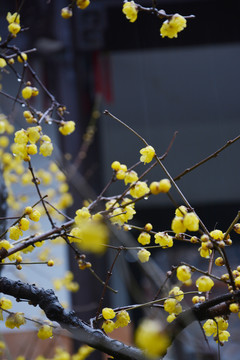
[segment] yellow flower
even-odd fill
[[[27,144],[28,140],[28,137],[25,130],[23,129],[20,130],[15,132],[14,142],[18,144]]]
[[[126,172],[120,169],[120,171],[119,169],[116,173],[116,178],[119,180],[123,180],[125,178],[126,174]]]
[[[203,276],[199,277],[196,281],[196,286],[197,286],[199,291],[202,292],[210,291],[213,286],[214,286],[214,282],[213,281],[210,277],[206,276]]]
[[[224,236],[223,232],[220,230],[216,230],[218,229],[214,230],[210,232],[210,236],[215,240],[223,240]]]
[[[169,298],[164,301],[164,310],[170,314],[172,313],[176,313],[176,306],[178,303],[179,302],[175,299],[173,298]]]
[[[22,218],[19,222],[19,228],[24,231],[25,231],[29,229],[29,220],[25,218]]]
[[[76,213],[76,217],[74,218],[75,222],[78,226],[82,226],[80,225],[91,217],[91,215],[89,211],[88,208],[84,207],[81,207],[83,208],[77,210]]]
[[[115,323],[111,320],[107,320],[103,322],[102,327],[105,332],[108,333],[112,332],[115,328]]]
[[[67,121],[66,123],[65,121],[63,125],[59,127],[59,131],[60,131],[62,135],[68,135],[72,133],[73,131],[74,133],[75,127],[75,122],[73,121]]]
[[[6,18],[9,24],[14,23],[15,23],[19,24],[20,22],[20,15],[16,12],[12,14],[9,11]]]
[[[39,140],[40,136],[41,127],[39,126],[35,126],[37,127],[31,127],[27,128],[26,133],[28,137],[30,143],[34,144]]]
[[[156,320],[144,319],[137,328],[135,337],[135,341],[137,346],[147,352],[146,353],[147,357],[154,358],[159,357],[165,354],[167,348],[170,344],[170,340],[168,336],[162,331],[159,322]]]
[[[217,338],[216,342],[217,340],[222,341],[220,342],[228,341],[228,337],[230,336],[229,332],[225,330],[228,328],[228,324],[227,320],[226,320],[221,317],[217,317],[213,319],[209,319],[204,323],[203,328],[206,335],[206,336],[210,336],[212,335]]]
[[[114,209],[112,213],[110,215],[110,221],[114,224],[119,224],[120,226],[132,219],[134,215],[136,212],[134,209],[134,204],[130,204],[127,206],[123,206],[124,205],[128,203],[129,201],[127,198],[126,201],[123,201],[122,204],[122,208],[119,207],[119,208]]]
[[[61,14],[62,18],[66,19],[70,19],[68,18],[72,17],[72,9],[68,7],[65,7],[61,9]]]
[[[175,215],[178,217],[182,217],[187,214],[187,208],[183,205],[182,205],[175,210]]]
[[[99,221],[95,221],[90,219],[89,220],[81,224],[81,227],[79,227],[80,232],[79,230],[78,236],[81,240],[80,243],[78,238],[77,240],[77,245],[82,251],[86,251],[95,253],[100,255],[104,253],[106,249],[106,246],[105,246],[108,242],[108,238],[109,234],[107,226],[103,223]],[[72,241],[76,240],[73,237]]]
[[[159,194],[160,192],[159,186],[159,182],[155,181],[153,181],[150,185],[149,187],[152,194],[155,195]]]
[[[184,282],[190,279],[191,277],[191,270],[188,266],[182,265],[177,268],[177,277],[179,281],[180,279],[180,281]]]
[[[11,34],[15,37],[17,33],[21,30],[21,26],[18,24],[14,22],[10,24],[9,23],[8,29],[10,33],[13,33]]]
[[[219,334],[219,341],[223,342],[228,341],[228,336],[229,338],[230,334],[228,331],[220,331]]]
[[[38,222],[40,220],[41,214],[38,210],[33,210],[32,213],[29,214],[29,218],[33,221]]]
[[[120,165],[121,165],[119,161],[115,161],[111,164],[111,168],[116,171],[118,171],[120,169]]]
[[[134,1],[128,1],[124,3],[123,6],[122,12],[126,15],[127,19],[131,22],[136,22],[138,13],[137,6]]]
[[[177,286],[175,286],[169,293],[170,296],[173,296],[173,294],[178,301],[179,301],[183,300],[184,296],[184,294],[182,290],[179,290],[181,289]]]
[[[115,323],[115,328],[123,327],[127,326],[130,322],[130,317],[127,311],[125,310],[121,310],[123,311],[118,312],[116,318],[117,316],[117,319]]]
[[[12,304],[11,300],[8,299],[4,297],[3,297],[1,298],[0,299],[0,305],[1,309],[6,310],[8,310],[12,308]]]
[[[53,150],[53,146],[51,142],[47,141],[44,141],[41,145],[39,149],[39,153],[43,155],[44,157],[51,156]]]
[[[155,239],[155,243],[158,244],[164,248],[172,247],[173,245],[173,240],[171,236],[166,233],[163,232],[159,232],[154,235]]]
[[[238,224],[235,224],[233,230],[234,228],[234,231],[238,234],[240,234],[240,223],[236,223]]]
[[[160,179],[159,186],[159,191],[163,193],[167,193],[170,189],[171,187],[171,183],[169,179],[162,179],[161,181]]]
[[[229,310],[234,313],[238,313],[239,311],[239,305],[236,303],[231,303],[229,306]]]
[[[130,195],[135,198],[137,198],[146,195],[148,192],[149,194],[149,189],[146,183],[141,181],[138,181],[130,190]]]
[[[37,334],[40,339],[46,339],[52,337],[52,327],[48,325],[45,325],[41,326],[38,332],[38,334]]]
[[[74,360],[85,360],[94,350],[95,352],[95,349],[87,345],[82,345],[78,350],[78,352],[76,354],[72,355],[71,359]],[[46,360],[44,359],[38,359],[41,360]],[[37,358],[36,360],[38,360]]]
[[[138,237],[138,239],[137,239],[140,244],[145,245],[149,244],[151,239],[151,235],[146,232],[142,232]]]
[[[31,145],[27,145],[26,149],[28,154],[30,155],[34,155],[37,154],[37,146],[34,144],[29,144]]]
[[[28,60],[26,59],[28,58],[26,53],[22,52],[20,57],[20,55],[17,56],[17,58],[18,62],[22,63]]]
[[[2,249],[3,248],[7,250],[11,248],[12,246],[9,242],[9,241],[3,239],[3,240],[0,241],[0,249]]]
[[[206,336],[210,336],[217,333],[217,326],[216,321],[212,320],[214,319],[209,319],[204,323],[203,327],[204,331],[206,335]]]
[[[28,99],[32,97],[32,95],[33,91],[31,86],[26,86],[26,87],[22,89],[22,96],[24,99]]]
[[[223,258],[221,257],[219,257],[215,259],[215,265],[218,266],[223,266],[225,263]]]
[[[132,183],[138,181],[138,177],[137,173],[133,170],[129,170],[131,171],[128,171],[125,173],[124,180],[126,186],[128,183]]]
[[[202,246],[198,249],[200,253],[200,255],[201,257],[206,258],[208,259],[210,256],[212,252],[212,250],[207,248],[205,250]]]
[[[172,314],[169,314],[167,318],[167,322],[169,323],[173,322],[176,318],[176,316],[173,312]]]
[[[9,138],[6,136],[1,136],[0,139],[0,146],[6,148],[9,144]]]
[[[90,0],[77,0],[76,4],[78,8],[83,9],[84,9],[90,5]]]
[[[141,156],[142,155],[139,160],[145,164],[146,163],[150,163],[152,160],[155,154],[155,151],[153,147],[152,146],[148,146],[144,148],[143,147],[140,151]]]
[[[6,59],[0,58],[0,68],[2,68],[6,66],[7,64],[5,60]]]
[[[6,130],[6,123],[4,121],[0,120],[0,134],[3,134]]]
[[[14,240],[18,240],[20,236],[24,235],[23,234],[22,230],[17,226],[13,226],[9,228],[9,235],[10,239]]]
[[[179,32],[183,30],[186,26],[186,19],[182,16],[178,14],[174,14],[169,20],[164,21],[161,28],[160,29],[161,36],[164,37],[166,36],[170,38],[177,38]]]
[[[143,263],[148,262],[149,260],[149,256],[150,258],[151,253],[145,249],[140,249],[142,250],[139,250],[137,255],[138,255],[139,260]]]
[[[0,355],[2,355],[5,348],[6,348],[6,344],[2,341],[0,341]]]
[[[194,212],[190,212],[185,215],[183,221],[183,225],[188,229],[186,230],[193,231],[198,231],[199,227],[199,220],[197,216]]]
[[[102,311],[102,315],[105,320],[109,320],[114,318],[116,314],[114,310],[111,308],[103,308]]]
[[[175,216],[172,222],[171,227],[171,228],[176,234],[183,233],[186,231],[186,228],[184,224],[183,223],[183,217]]]
[[[25,318],[23,313],[18,312],[16,313],[10,314],[7,318],[5,324],[5,326],[12,329],[16,327],[19,328],[20,326],[25,324],[26,322]]]

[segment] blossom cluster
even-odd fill
[[[226,320],[222,317],[217,317],[213,319],[209,319],[204,323],[203,328],[206,335],[206,336],[210,337],[209,336],[213,335],[216,341],[219,342],[217,341],[223,342],[228,341],[230,334],[227,330],[228,328],[228,321]]]
[[[127,326],[130,322],[130,317],[127,311],[126,310],[122,310],[118,312],[116,312],[111,308],[105,308],[103,309],[102,310],[102,315],[105,321],[103,322],[102,326],[103,330],[107,333],[109,333],[118,328]],[[114,322],[113,319],[116,318],[116,319]]]
[[[179,31],[180,32],[186,28],[186,19],[182,16],[177,13],[171,16],[168,16],[167,20],[164,21],[160,29],[160,33],[163,38],[166,37],[170,38],[170,39],[179,37],[178,36]],[[137,20],[139,10],[143,10],[147,11],[150,9],[143,9],[145,8],[139,6],[133,1],[125,1],[123,5],[123,7],[122,11],[125,15],[128,20],[133,23]],[[161,17],[165,17],[162,15],[167,15],[161,12]],[[154,13],[154,11],[151,12]]]
[[[6,18],[9,24],[8,26],[8,30],[14,38],[18,34],[21,29],[20,22],[20,15],[16,12],[12,14],[9,11]]]
[[[177,286],[176,286],[171,290],[169,292],[169,298],[167,298],[164,302],[164,310],[169,314],[167,318],[168,323],[169,322],[172,322],[176,317],[178,314],[182,312],[182,307],[180,303],[183,299],[184,298],[184,294],[182,290]]]
[[[172,229],[176,234],[183,233],[187,230],[192,231],[198,231],[199,229],[199,219],[197,215],[192,211],[188,212],[186,207],[182,205],[178,208],[177,208],[175,212],[175,216],[172,222],[171,227]]]

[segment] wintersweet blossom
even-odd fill
[[[190,279],[191,277],[191,270],[188,266],[184,265],[177,267],[177,276],[178,280],[184,282]]]
[[[179,32],[183,30],[187,25],[186,24],[186,19],[182,16],[178,14],[175,14],[169,19],[165,21],[160,29],[160,33],[162,37],[175,38],[177,38]]]
[[[68,122],[63,122],[63,125],[59,127],[59,131],[60,131],[62,135],[68,135],[72,133],[73,131],[74,133],[75,127],[75,122],[73,121],[66,121]]]
[[[72,9],[68,7],[65,7],[61,9],[61,15],[63,19],[67,19],[71,18],[73,14]]]
[[[128,1],[124,3],[123,6],[122,12],[126,15],[127,19],[131,22],[135,22],[137,20],[138,12],[136,3],[133,1]]]
[[[105,320],[109,320],[114,318],[116,314],[114,310],[111,308],[103,308],[102,311],[102,315]]]
[[[202,292],[210,291],[213,286],[214,286],[214,282],[213,281],[210,277],[206,276],[203,276],[199,277],[196,281],[196,286],[197,286],[199,291]]]
[[[86,8],[90,5],[90,0],[77,0],[76,4],[78,8],[82,9],[82,10]]]
[[[149,261],[149,256],[150,258],[151,253],[145,249],[141,249],[140,251],[139,249],[137,256],[138,254],[138,260],[139,258],[140,262],[144,263]]]
[[[135,336],[135,341],[137,346],[145,351],[147,356],[151,358],[156,358],[164,354],[167,348],[170,344],[170,340],[168,336],[162,331],[160,323],[158,320],[144,319],[137,328]]]
[[[173,245],[173,238],[169,235],[167,233],[161,232],[159,232],[154,235],[155,239],[155,243],[160,245],[161,247],[165,248],[172,247]]]
[[[155,154],[155,151],[153,147],[149,145],[149,146],[146,147],[141,149],[140,152],[140,153],[142,156],[140,157],[140,161],[144,163],[144,164],[146,163],[150,163],[152,160]]]
[[[41,326],[38,332],[38,334],[37,334],[40,339],[46,339],[52,337],[53,333],[52,335],[52,327],[49,325],[48,325],[45,324]]]
[[[230,334],[226,329],[228,328],[228,321],[224,319],[221,317],[217,317],[213,319],[209,319],[204,323],[203,328],[206,336],[210,336],[212,335],[215,337],[217,342],[218,340],[222,342],[228,341]]]
[[[15,37],[20,30],[21,30],[20,21],[20,15],[16,12],[12,14],[9,11],[6,18],[9,24],[8,29],[11,34]]]

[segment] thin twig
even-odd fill
[[[35,176],[31,163],[30,159],[28,162],[28,166],[30,171],[32,175],[32,179],[35,186],[40,199],[47,216],[52,227],[53,229],[55,226],[55,225],[49,213],[47,208],[40,191],[38,184],[38,182]]]
[[[216,151],[210,155],[194,165],[192,167],[188,168],[181,173],[173,179],[176,181],[183,177],[183,176],[187,174],[195,169],[208,161],[213,158],[218,156],[218,154],[234,143],[240,139],[240,135],[238,135],[238,136],[231,140],[227,141],[227,143]]]
[[[116,262],[122,250],[122,247],[120,247],[109,270],[107,274],[107,276],[102,293],[99,303],[99,305],[96,314],[96,318],[95,325],[97,324],[98,318],[102,308],[102,305],[104,298],[106,290],[107,287],[109,282],[112,275],[112,272]]]
[[[227,230],[224,235],[224,239],[228,239],[227,238],[229,234],[232,230],[233,229],[235,224],[239,221],[240,217],[240,211],[238,211],[238,213],[234,220],[233,220],[231,224]]]

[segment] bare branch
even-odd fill
[[[38,305],[45,313],[48,319],[52,321],[55,321],[63,327],[75,335],[78,339],[84,343],[108,354],[119,360],[146,360],[146,359],[141,350],[124,344],[119,341],[111,339],[107,336],[99,329],[94,329],[76,316],[75,312],[71,311],[66,311],[61,305],[57,297],[52,289],[44,290],[43,288],[39,288],[34,285],[26,284],[20,281],[14,281],[4,277],[0,278],[0,292],[14,297],[17,299],[22,299],[29,300],[34,306]]]

